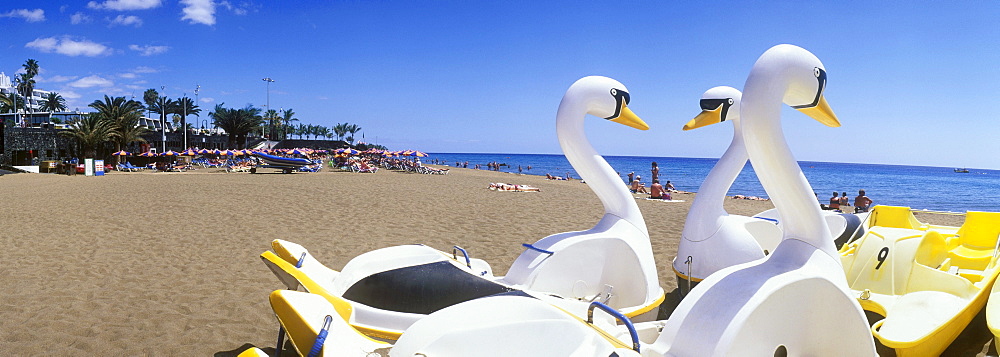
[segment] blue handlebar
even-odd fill
[[[296,264],[295,267],[297,268],[301,268],[304,262],[304,260],[307,254],[307,252],[303,252]]]
[[[531,244],[526,243],[522,243],[522,246],[531,250],[537,251],[546,254],[550,255],[554,254],[554,252],[535,247]]]
[[[457,250],[462,252],[465,258],[468,267],[471,268],[471,261],[468,254],[466,250],[456,245],[454,246],[453,247],[453,259],[457,259],[456,250]]]
[[[318,356],[322,349],[325,343],[325,341],[328,335],[328,332],[332,322],[332,316],[328,314],[325,318],[323,326],[321,330],[318,334],[310,351],[307,357],[314,357]]]
[[[595,308],[599,308],[623,323],[627,328],[630,334],[633,344],[633,348],[636,352],[640,352],[640,344],[637,332],[632,322],[625,315],[614,309],[600,302],[594,301],[589,306],[587,314],[587,324],[593,324],[593,313]]]

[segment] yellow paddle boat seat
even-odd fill
[[[963,225],[959,229],[956,235],[959,245],[951,251],[950,256],[954,263],[967,269],[984,270],[994,258],[1000,245],[998,238],[1000,234],[1000,212],[981,212],[971,211],[966,213],[966,219]]]
[[[868,220],[868,228],[877,226],[884,227],[910,229],[921,229],[926,230],[926,225],[916,219],[912,212],[910,207],[878,205],[873,208],[871,215]]]

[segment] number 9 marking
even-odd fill
[[[874,269],[878,270],[883,264],[887,258],[889,254],[889,248],[887,247],[883,247],[879,252],[877,258],[879,262]]]

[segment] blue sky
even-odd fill
[[[272,109],[293,108],[302,122],[330,126],[343,121],[360,125],[366,139],[396,149],[417,149],[434,152],[560,153],[554,126],[555,109],[569,84],[586,75],[605,75],[623,82],[631,93],[631,108],[653,128],[645,132],[591,118],[587,133],[598,151],[607,155],[718,157],[724,152],[732,135],[730,126],[717,125],[689,132],[679,130],[696,113],[701,92],[718,84],[741,88],[755,59],[773,44],[792,43],[810,50],[824,62],[829,76],[826,96],[844,126],[829,129],[790,109],[785,109],[784,129],[798,160],[920,165],[1000,169],[1000,119],[994,106],[1000,94],[1000,2],[846,1],[833,4],[809,1],[730,2],[322,1],[113,0],[68,2],[4,2],[0,9],[0,70],[10,75],[29,57],[41,64],[37,88],[59,92],[77,109],[106,94],[140,98],[144,89],[165,87],[168,97],[193,96],[196,84],[201,86],[199,98],[206,110],[220,102],[230,107],[265,104],[267,93],[262,77],[271,77],[270,102]]]

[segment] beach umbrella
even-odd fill
[[[287,153],[287,154],[298,155],[304,155],[308,154],[303,150],[299,149],[294,149],[288,152]]]
[[[212,154],[213,152],[212,150],[206,149],[202,149],[197,151],[198,154],[206,155],[207,154]]]
[[[428,157],[429,155],[423,152],[413,150],[409,155],[409,156],[422,157]]]
[[[140,154],[137,156],[144,157],[152,157],[157,156],[157,155],[151,152],[145,152]]]
[[[341,152],[346,155],[356,155],[361,152],[357,150],[349,148],[343,148]]]
[[[159,155],[162,156],[179,156],[180,154],[180,153],[170,150]]]
[[[118,156],[128,156],[132,154],[126,151],[122,150],[120,151],[115,152],[111,155]]]
[[[192,156],[199,155],[197,154],[199,153],[192,149],[189,149],[180,153],[179,154],[179,155],[188,156]]]

